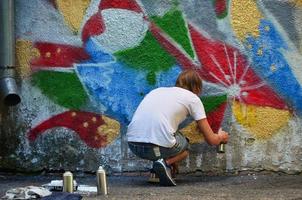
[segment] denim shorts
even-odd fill
[[[189,148],[189,144],[188,139],[179,132],[175,133],[176,142],[174,146],[170,148],[163,147],[150,143],[130,142],[128,142],[129,147],[132,152],[137,156],[143,159],[154,161],[159,159],[162,158],[166,159],[167,158],[173,157],[188,149]]]

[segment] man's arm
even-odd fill
[[[229,137],[227,132],[220,130],[219,131],[217,134],[214,133],[208,122],[206,118],[202,119],[197,121],[198,127],[200,131],[203,135],[207,143],[211,145],[218,145],[221,143],[227,143]]]

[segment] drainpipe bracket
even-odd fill
[[[1,78],[10,77],[15,78],[16,74],[15,70],[15,66],[0,66],[0,80]]]
[[[15,78],[16,75],[15,68],[14,66],[0,66],[0,99],[5,105],[9,106],[13,106],[18,104],[19,102],[20,104],[21,99],[18,93],[18,89]]]

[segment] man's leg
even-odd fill
[[[173,157],[169,158],[165,160],[166,164],[171,166],[171,171],[172,177],[176,177],[175,176],[178,172],[178,163],[183,160],[189,155],[189,151],[187,150],[184,151],[177,155]]]
[[[154,161],[153,165],[153,169],[155,173],[159,178],[160,182],[160,185],[165,186],[176,186],[176,184],[172,177],[171,172],[171,170],[167,165],[164,159],[163,160],[162,158],[155,161]]]
[[[178,172],[178,162],[179,162],[184,159],[189,155],[189,152],[186,150],[175,156],[167,159],[166,158],[165,163],[169,166],[171,166],[171,175],[173,179],[175,176]],[[153,169],[151,169],[151,172],[150,177],[148,182],[153,183],[158,183],[159,181],[159,179],[155,174]]]
[[[186,158],[189,154],[188,150],[186,150],[177,155],[173,157],[169,158],[165,160],[168,166],[169,165],[173,165],[173,164],[178,162],[181,161]]]
[[[189,144],[187,140],[181,133],[177,132],[176,134],[175,132],[176,144],[171,148],[166,148],[160,147],[161,157],[166,159],[160,159],[154,162],[153,167],[154,170],[159,177],[160,179],[160,183],[163,185],[169,186],[176,185],[176,184],[172,177],[172,172],[175,176],[175,170],[177,170],[177,162],[178,162],[184,159],[188,156],[188,148]]]

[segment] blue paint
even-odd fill
[[[100,63],[98,62],[104,63],[112,61],[115,61],[114,57],[110,54],[104,51],[104,49],[99,45],[96,44],[98,43],[95,39],[91,38],[85,43],[85,51],[90,55],[91,59],[91,60],[87,62],[98,63]]]
[[[302,115],[302,89],[299,83],[292,72],[290,67],[280,50],[283,49],[289,51],[288,47],[272,24],[266,20],[262,20],[259,28],[260,32],[260,36],[256,38],[252,37],[247,38],[247,45],[251,45],[252,49],[247,47],[247,49],[253,62],[253,68],[257,74],[261,77],[282,97],[297,114]],[[262,55],[258,54],[259,49],[262,49]]]
[[[181,68],[176,65],[171,68],[167,71],[158,72],[156,75],[156,85],[149,85],[146,79],[147,71],[138,70],[125,66],[123,63],[115,61],[111,55],[105,52],[94,43],[92,42],[85,46],[89,49],[90,54],[92,57],[91,61],[85,63],[74,65],[79,78],[89,94],[92,100],[99,103],[105,107],[104,114],[116,119],[123,124],[128,124],[130,121],[138,105],[146,94],[151,90],[157,87],[164,86],[173,86],[179,73],[181,72]]]

